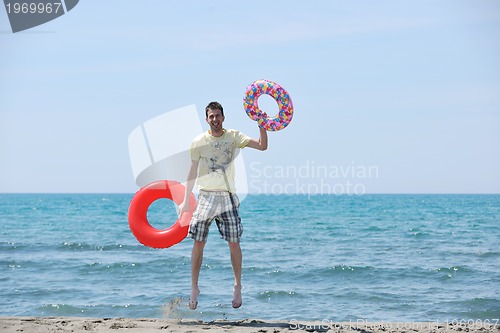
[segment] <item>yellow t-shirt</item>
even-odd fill
[[[251,139],[250,137],[236,130],[228,129],[224,129],[223,135],[219,137],[212,136],[208,131],[201,134],[194,139],[190,148],[191,159],[199,162],[197,183],[200,190],[214,191],[223,190],[235,193],[235,172],[234,168],[235,150],[247,146]]]

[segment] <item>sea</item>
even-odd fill
[[[0,194],[0,316],[57,316],[192,319],[207,321],[244,319],[283,320],[400,322],[404,321],[441,322],[459,320],[498,321],[500,312],[500,195],[249,195],[242,201],[240,211],[244,227],[241,245],[243,252],[243,306],[239,309],[231,308],[233,276],[227,244],[220,238],[216,225],[212,224],[201,271],[199,305],[195,311],[189,309],[191,239],[187,238],[178,244],[166,249],[155,249],[144,246],[131,233],[128,223],[128,210],[133,194]],[[167,199],[159,199],[150,206],[147,219],[156,229],[167,229],[176,219],[175,204]]]

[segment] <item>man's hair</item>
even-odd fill
[[[208,118],[208,113],[209,109],[212,110],[219,110],[221,111],[221,115],[224,116],[223,108],[221,104],[219,102],[213,101],[214,102],[210,102],[205,109],[206,114],[206,118]]]

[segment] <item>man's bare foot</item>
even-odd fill
[[[191,295],[189,301],[189,307],[191,310],[195,310],[197,308],[198,302],[198,295],[200,294],[200,290],[196,287],[197,288],[192,288]]]
[[[232,302],[232,306],[233,308],[237,308],[241,307],[242,303],[242,296],[241,289],[242,289],[241,285],[239,286],[235,286],[234,289],[234,293]]]

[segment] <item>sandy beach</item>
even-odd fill
[[[210,332],[224,332],[247,333],[251,332],[268,333],[291,332],[370,332],[377,333],[400,332],[418,332],[422,333],[445,332],[500,332],[500,327],[497,321],[468,321],[443,323],[429,322],[375,322],[371,323],[362,321],[353,322],[305,321],[266,321],[255,319],[247,319],[236,321],[223,320],[206,322],[193,320],[179,320],[146,318],[142,319],[118,318],[91,318],[69,317],[0,317],[0,331],[4,333],[31,332],[37,333],[52,332],[72,332],[76,333],[85,332],[126,332],[131,333],[160,331],[165,332],[195,333]]]

